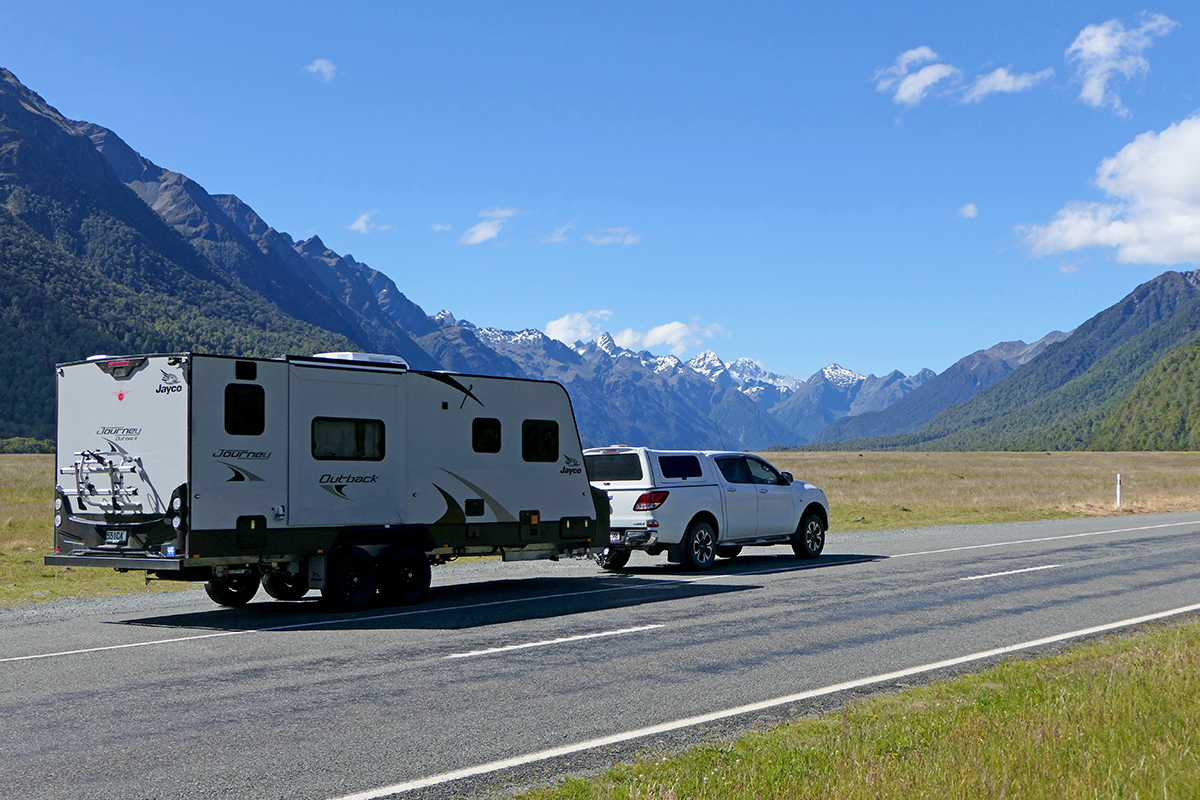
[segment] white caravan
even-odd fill
[[[315,588],[340,607],[362,607],[379,594],[384,603],[417,603],[430,587],[430,566],[463,555],[497,554],[510,561],[586,554],[608,542],[608,499],[589,486],[570,400],[563,386],[554,382],[410,371],[399,357],[349,353],[257,359],[179,353],[118,357],[100,356],[57,366],[57,480],[55,506],[55,553],[46,564],[144,570],[150,578],[204,582],[211,598],[230,607],[249,602],[261,582],[272,597],[296,600]]]

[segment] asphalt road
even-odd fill
[[[0,609],[0,792],[4,798],[380,798],[402,788],[406,797],[469,797],[595,770],[638,751],[676,747],[835,707],[846,699],[988,664],[1009,649],[1036,653],[1082,631],[1200,605],[1200,513],[833,534],[821,559],[801,562],[786,548],[752,550],[705,573],[688,573],[637,555],[620,574],[601,573],[590,561],[463,564],[436,568],[432,598],[421,606],[332,615],[314,600],[280,604],[261,595],[243,610],[220,609],[200,591]]]

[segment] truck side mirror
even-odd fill
[[[794,480],[792,473],[785,471],[781,473],[781,484],[786,486],[792,484]]]

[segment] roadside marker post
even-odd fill
[[[1116,498],[1116,506],[1118,509],[1121,508],[1121,487],[1122,489],[1121,475],[1119,472],[1117,475]]]

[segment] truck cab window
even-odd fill
[[[557,462],[559,458],[559,434],[558,423],[553,420],[525,420],[522,424],[522,457],[525,462]]]
[[[488,418],[475,418],[472,425],[472,444],[474,452],[483,453],[499,453],[501,448],[501,424],[499,420]]]
[[[723,476],[727,482],[740,484],[751,483],[751,480],[746,468],[744,460],[740,457],[730,457],[728,458],[717,458],[716,462]]]
[[[767,464],[756,459],[748,458],[746,462],[752,477],[754,483],[761,484],[779,485],[783,484],[779,473]]]
[[[312,457],[317,460],[351,460],[382,461],[385,455],[385,424],[379,420],[328,418],[317,417],[312,420]]]
[[[224,425],[226,433],[231,435],[252,436],[261,435],[265,429],[265,392],[262,386],[254,384],[235,384],[226,385],[224,396]]]

